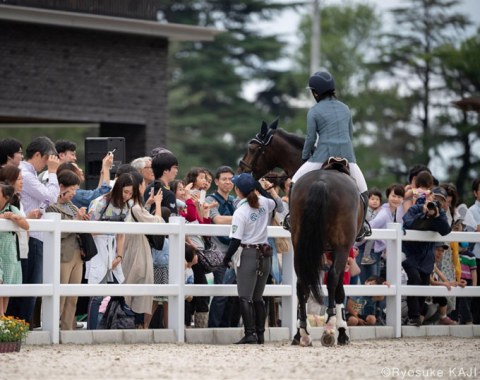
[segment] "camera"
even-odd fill
[[[441,207],[441,205],[439,201],[431,201],[427,203],[426,206],[429,211],[436,211],[436,209],[440,209]]]

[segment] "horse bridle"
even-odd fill
[[[240,165],[250,170],[251,174],[255,172],[256,165],[258,160],[260,156],[265,154],[266,147],[270,145],[274,135],[275,130],[270,130],[267,134],[262,136],[263,134],[257,133],[254,138],[249,141],[249,144],[254,143],[259,144],[254,154],[251,164],[249,164],[242,159],[240,161]]]

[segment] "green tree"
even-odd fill
[[[432,113],[434,105],[433,97],[437,100],[444,88],[440,74],[439,61],[434,59],[434,52],[436,48],[446,43],[454,42],[458,35],[458,31],[466,27],[469,23],[466,16],[455,12],[454,8],[459,4],[459,0],[410,0],[407,5],[393,9],[392,13],[396,23],[392,32],[384,34],[384,44],[381,65],[402,87],[415,106],[410,126],[405,130],[406,134],[410,134],[410,144],[412,148],[402,160],[407,167],[414,162],[428,164],[430,160],[430,150],[434,146],[435,136]]]
[[[168,145],[181,159],[181,164],[185,169],[194,166],[204,166],[213,169],[222,164],[236,165],[244,150],[246,141],[255,134],[263,118],[269,119],[268,111],[260,104],[252,104],[242,98],[243,85],[250,80],[263,79],[275,76],[275,71],[268,66],[282,57],[283,44],[272,30],[272,35],[261,35],[256,26],[259,21],[268,20],[290,5],[266,1],[253,0],[240,2],[222,2],[213,1],[167,1],[162,3],[161,14],[166,21],[205,26],[214,26],[225,31],[212,42],[176,43],[170,45],[170,59],[169,64],[171,76],[169,98],[169,126]]]
[[[447,88],[451,94],[451,98],[458,107],[452,110],[452,102],[445,107],[437,118],[437,135],[440,141],[437,150],[445,149],[448,141],[447,149],[454,150],[455,154],[444,160],[444,165],[447,169],[450,177],[455,183],[459,194],[465,196],[470,195],[470,184],[473,179],[479,176],[480,168],[480,154],[474,146],[480,144],[479,124],[480,98],[480,80],[478,74],[480,58],[480,28],[475,35],[464,40],[458,48],[451,44],[446,44],[436,49],[435,56],[440,62],[441,73]],[[468,103],[473,104],[477,101],[477,108],[468,107]]]
[[[384,187],[394,181],[398,181],[403,172],[396,170],[398,163],[396,157],[401,157],[406,148],[405,144],[399,143],[403,130],[397,127],[409,119],[410,111],[410,103],[399,95],[398,86],[385,89],[378,85],[381,78],[377,78],[377,67],[374,63],[379,50],[378,41],[382,26],[381,18],[372,6],[362,4],[322,6],[321,15],[321,67],[330,71],[335,78],[338,97],[352,109],[354,121],[354,141],[357,159],[365,175],[370,186]],[[286,93],[295,95],[309,107],[313,105],[313,99],[309,91],[304,90],[310,74],[309,70],[311,30],[311,16],[306,16],[302,21],[300,28],[300,47],[295,57],[295,71],[289,75],[293,80],[285,80],[279,83],[296,83],[296,88],[292,91],[288,86],[284,87]],[[305,133],[306,108],[298,108],[290,121],[288,129]]]

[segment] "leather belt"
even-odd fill
[[[241,247],[246,249],[250,248],[254,248],[255,249],[260,250],[261,244],[240,244]]]

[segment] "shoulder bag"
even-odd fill
[[[156,235],[144,234],[147,239],[149,243],[150,247],[160,251],[163,249],[165,239],[165,235]],[[134,216],[133,207],[130,211],[132,216],[134,220],[138,223],[138,219]]]
[[[225,254],[220,250],[217,247],[214,243],[210,242],[209,246],[202,250],[197,250],[197,253],[199,261],[204,268],[207,273],[213,272],[219,267],[224,266],[223,261]]]
[[[92,234],[88,233],[78,233],[77,238],[80,248],[82,252],[82,260],[86,262],[91,260],[96,254],[97,256],[98,251],[94,240]]]

